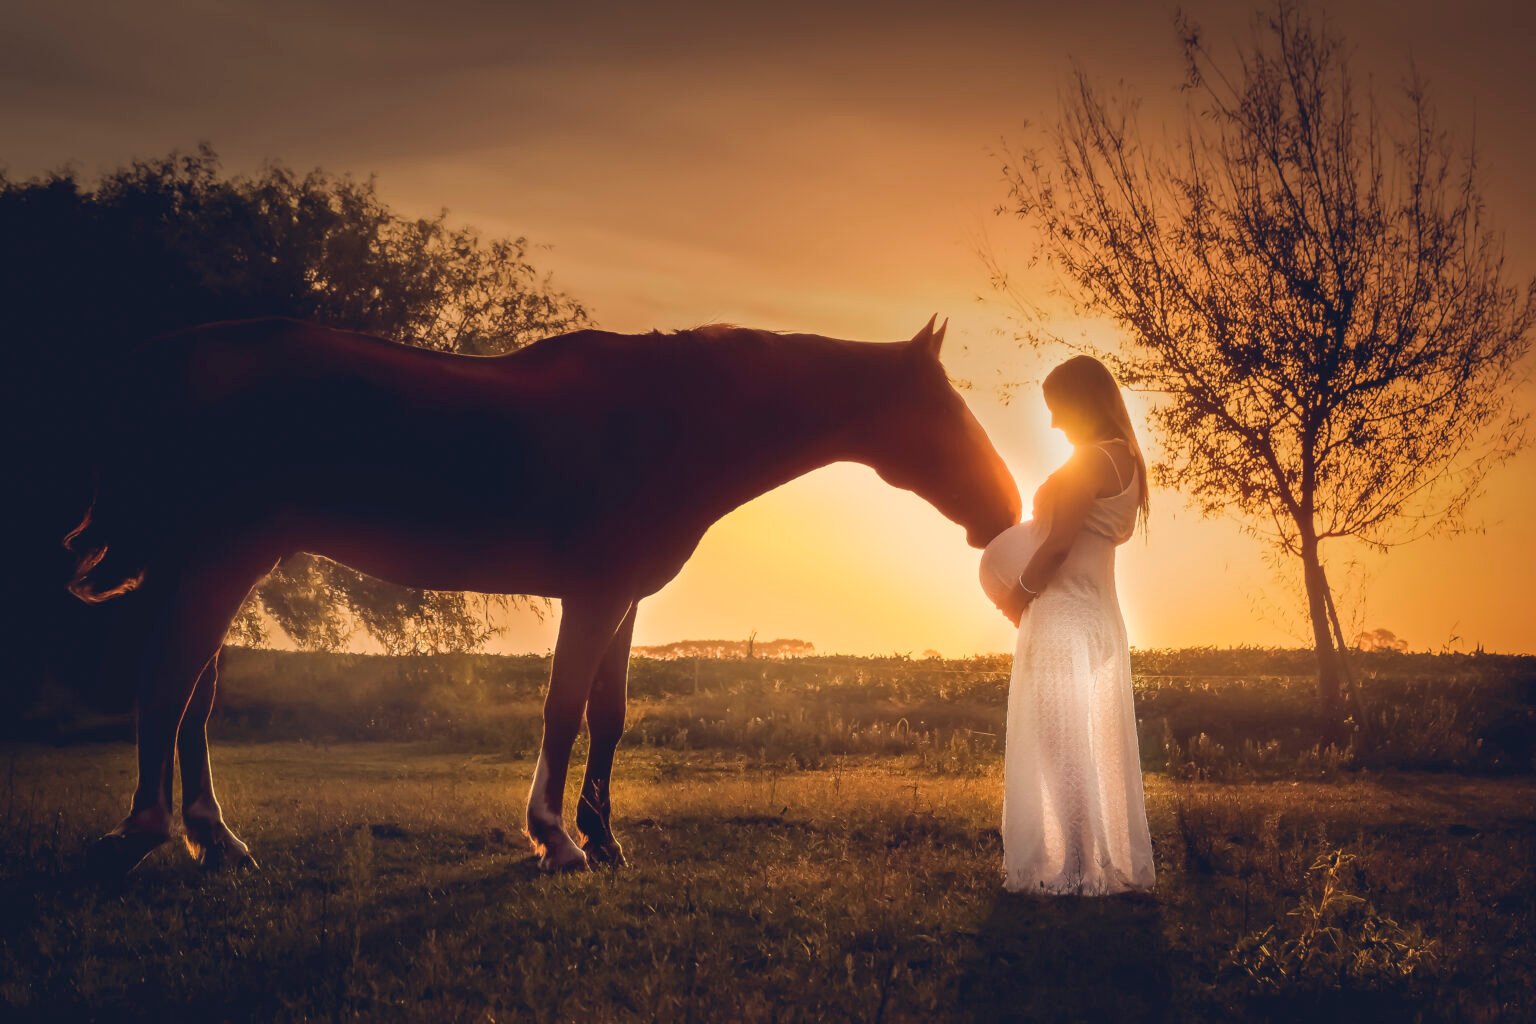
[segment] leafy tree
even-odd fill
[[[1411,76],[1403,90],[1405,117],[1388,129],[1373,97],[1360,101],[1342,44],[1295,4],[1285,0],[1256,20],[1253,42],[1230,68],[1216,62],[1195,25],[1180,19],[1189,98],[1182,124],[1164,142],[1143,140],[1135,100],[1106,98],[1079,72],[1044,146],[1009,161],[1010,211],[1038,227],[1043,260],[1057,271],[1079,312],[1116,321],[1127,343],[1101,355],[1126,385],[1161,395],[1151,417],[1166,452],[1156,469],[1159,484],[1184,490],[1205,514],[1233,511],[1302,567],[1317,657],[1321,705],[1335,722],[1340,719],[1344,645],[1325,571],[1324,544],[1347,537],[1383,548],[1438,529],[1456,529],[1486,474],[1523,444],[1525,424],[1512,402],[1536,311],[1536,280],[1512,283],[1506,278],[1502,240],[1491,230],[1478,189],[1475,158],[1439,127],[1421,82]],[[1063,342],[1041,320],[1027,333],[1034,342]]]
[[[398,215],[379,199],[373,182],[270,165],[254,176],[224,175],[214,152],[205,145],[193,153],[133,162],[89,184],[67,169],[22,182],[0,176],[0,309],[5,309],[3,423],[22,521],[8,536],[7,620],[37,647],[37,636],[66,637],[84,621],[61,591],[69,563],[58,542],[90,501],[89,446],[73,396],[95,362],[119,348],[192,323],[280,314],[375,334],[438,350],[479,354],[501,353],[587,323],[587,312],[533,267],[524,238],[485,240],[471,228],[449,226],[445,214],[419,220]],[[486,604],[476,597],[406,591],[323,560],[301,557],[284,566],[261,586],[237,623],[236,636],[258,641],[268,616],[306,648],[335,648],[359,627],[394,652],[474,648],[490,635]]]
[[[1377,628],[1359,632],[1355,638],[1353,646],[1361,652],[1389,651],[1403,653],[1408,650],[1408,644],[1391,630],[1383,628]]]

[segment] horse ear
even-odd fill
[[[937,313],[914,337],[909,344],[916,353],[938,359],[948,320],[935,331],[935,325],[937,321]]]

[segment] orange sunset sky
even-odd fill
[[[1184,102],[1172,4],[910,4],[582,5],[230,2],[50,5],[8,4],[0,39],[0,166],[15,178],[71,163],[87,174],[209,140],[232,172],[254,170],[264,159],[378,178],[381,195],[401,213],[432,215],[441,208],[490,235],[527,235],[537,261],[608,330],[672,329],[716,321],[877,341],[909,337],[935,311],[951,319],[945,361],[1028,495],[1068,450],[1048,427],[1037,384],[1053,358],[1020,347],[1007,303],[989,290],[982,246],[1019,265],[1030,241],[1017,221],[993,213],[1006,197],[999,146],[1029,144],[1028,122],[1049,121],[1074,61],[1106,85],[1120,80],[1143,97],[1153,127]],[[637,644],[692,638],[802,637],[824,652],[964,654],[1011,649],[1011,628],[981,594],[964,533],[914,496],[889,489],[863,467],[834,466],[780,489],[718,523],[680,577],[640,608]],[[1528,3],[1371,2],[1328,4],[1328,23],[1352,41],[1355,69],[1390,110],[1410,56],[1428,80],[1443,122],[1465,140],[1476,128],[1489,210],[1504,233],[1514,280],[1536,271],[1530,115],[1536,95],[1529,54],[1536,18]],[[1528,450],[1497,473],[1471,514],[1481,531],[1376,553],[1338,543],[1326,551],[1345,615],[1398,633],[1415,647],[1536,651],[1525,579],[1535,567],[1536,452]],[[1150,535],[1121,548],[1121,598],[1135,646],[1306,643],[1297,574],[1228,520],[1201,520],[1176,493],[1154,492]],[[1247,35],[1248,4],[1187,3],[1219,53]],[[494,649],[544,651],[553,645],[554,623],[516,615]]]

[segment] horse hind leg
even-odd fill
[[[576,818],[577,827],[584,839],[583,850],[590,864],[621,866],[626,863],[622,849],[611,829],[611,779],[615,751],[624,730],[627,698],[627,671],[636,610],[632,607],[615,634],[595,676],[586,712],[590,741],[588,758]]]
[[[571,751],[595,677],[615,635],[631,608],[629,600],[589,596],[565,599],[544,712],[544,731],[527,809],[527,833],[543,870],[552,873],[587,869],[587,857],[564,830],[563,799]]]
[[[258,866],[247,845],[234,834],[225,823],[213,786],[206,728],[215,700],[220,657],[216,655],[207,665],[199,677],[177,737],[177,748],[182,785],[182,812],[185,845],[194,860],[208,868],[254,868]]]
[[[102,875],[123,875],[170,838],[172,773],[179,729],[203,674],[217,654],[229,624],[250,588],[272,565],[272,559],[254,561],[248,556],[213,560],[177,571],[157,571],[147,577],[142,599],[151,602],[141,655],[136,666],[136,720],[138,777],[128,816],[94,844],[88,855],[91,867]]]

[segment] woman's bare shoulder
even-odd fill
[[[1084,444],[1074,449],[1072,456],[1047,478],[1037,493],[1036,501],[1060,499],[1069,495],[1089,499],[1112,496],[1122,492],[1136,464],[1127,447],[1122,444],[1100,446],[1093,444]]]
[[[1037,492],[1037,500],[1042,497],[1057,497],[1075,494],[1095,492],[1100,487],[1099,468],[1094,465],[1094,457],[1103,463],[1103,457],[1078,447],[1067,460],[1047,477]]]

